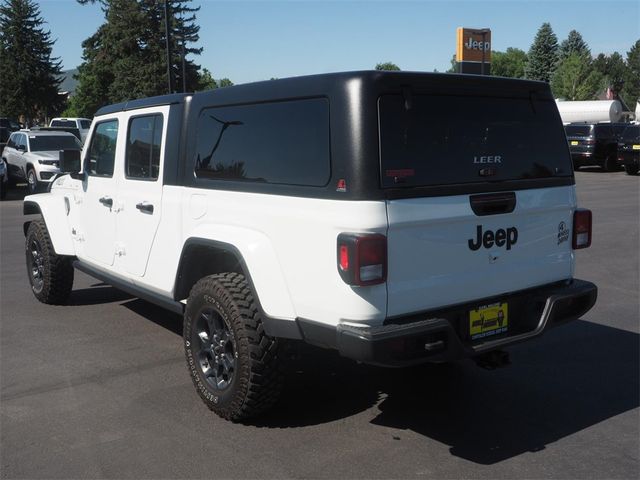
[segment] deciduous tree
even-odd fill
[[[527,61],[527,54],[522,50],[510,47],[504,52],[496,51],[491,53],[491,74],[497,76],[516,78],[524,78],[525,74],[525,69]]]
[[[631,109],[635,109],[635,105],[640,99],[640,40],[637,40],[627,53],[626,63],[627,65],[627,71],[625,76],[624,97],[626,103]]]
[[[391,62],[385,62],[383,63],[379,63],[375,66],[375,70],[382,71],[401,71],[400,67],[395,64]]]
[[[603,76],[594,68],[590,59],[587,55],[574,53],[563,60],[554,73],[551,85],[555,97],[573,101],[588,100],[594,100],[598,92],[603,86]]]

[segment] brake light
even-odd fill
[[[338,236],[337,249],[338,270],[342,279],[349,285],[360,286],[365,286],[378,284],[386,282],[387,258],[387,241],[385,236],[380,234],[351,234],[343,233]]]
[[[592,235],[592,212],[587,209],[575,209],[573,220],[573,249],[587,248],[591,245]]]

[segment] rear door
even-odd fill
[[[414,95],[410,103],[401,95],[382,95],[378,101],[382,187],[388,191],[388,317],[484,299],[572,277],[573,266],[569,232],[575,203],[572,166],[562,125],[553,100],[537,100],[530,97],[493,97],[441,95]]]
[[[166,128],[169,106],[150,110],[137,111],[127,122],[124,169],[119,179],[119,188],[118,203],[120,211],[118,217],[118,247],[121,251],[121,266],[131,275],[144,276],[152,245],[159,225],[162,212],[162,176],[163,166],[161,160],[164,156],[164,132]]]

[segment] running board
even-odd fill
[[[125,292],[178,314],[182,315],[184,312],[185,305],[182,303],[130,283],[125,281],[114,275],[102,271],[79,261],[75,260],[73,263],[74,268],[85,273],[114,287]]]

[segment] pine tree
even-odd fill
[[[549,82],[556,68],[558,59],[558,41],[549,23],[543,23],[537,33],[533,43],[528,53],[528,60],[525,72],[526,78],[534,80]]]
[[[79,68],[77,94],[72,100],[70,112],[92,116],[101,105],[169,93],[167,74],[165,12],[164,1],[152,0],[77,0],[81,3],[100,3],[105,14],[105,22],[93,36],[83,42],[83,63]],[[169,0],[169,30],[173,92],[182,91],[182,41],[184,45],[185,56],[201,54],[202,49],[189,46],[198,41],[199,28],[195,23],[195,13],[199,9],[188,6],[191,0]],[[187,92],[198,90],[200,77],[198,71],[200,67],[187,58],[184,67]]]
[[[41,116],[49,116],[58,112],[65,100],[58,94],[58,88],[61,82],[58,77],[61,73],[61,61],[51,56],[54,42],[50,38],[50,32],[43,29],[44,21],[34,0],[3,0],[0,6],[0,70],[2,77],[0,84],[0,114],[16,118],[24,114],[27,124]]]
[[[590,57],[591,53],[587,43],[584,40],[581,34],[575,30],[571,30],[569,33],[567,38],[560,44],[558,52],[559,59],[563,60],[572,54],[584,55]]]

